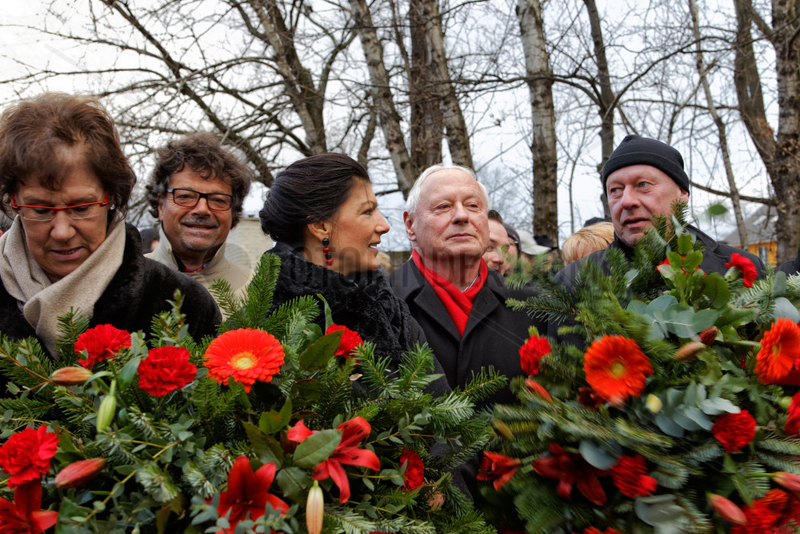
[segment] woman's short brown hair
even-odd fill
[[[584,257],[596,251],[606,249],[610,243],[614,241],[614,229],[612,223],[603,221],[580,229],[567,239],[561,247],[564,264],[567,265]]]
[[[118,211],[125,213],[136,179],[135,174],[122,150],[119,137],[111,117],[99,101],[93,97],[72,95],[61,93],[47,93],[21,101],[6,108],[0,117],[0,195],[5,211],[9,206],[8,197],[15,192],[20,185],[35,180],[44,188],[58,190],[62,181],[71,170],[71,165],[65,162],[64,149],[82,148],[81,160],[94,174]]]

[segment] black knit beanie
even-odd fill
[[[655,139],[645,138],[635,135],[627,135],[615,150],[603,168],[602,177],[603,190],[605,191],[608,176],[618,169],[634,165],[647,165],[657,168],[666,174],[681,187],[689,193],[690,185],[689,179],[684,170],[684,163],[681,154],[674,148]]]

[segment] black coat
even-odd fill
[[[706,272],[714,272],[724,275],[728,270],[724,263],[729,263],[732,254],[737,253],[751,261],[761,278],[765,270],[763,263],[756,255],[729,245],[719,243],[706,234],[691,226],[687,226],[688,230],[700,240],[704,247],[702,263],[699,268]],[[633,256],[633,249],[621,242],[615,233],[615,239],[607,249],[595,252],[586,257],[567,266],[556,275],[555,280],[572,290],[576,278],[584,262],[592,261],[602,268],[606,274],[610,274],[610,267],[607,261],[607,250],[614,248],[621,249],[630,260]],[[557,329],[567,323],[563,322],[550,321],[548,333],[550,337],[557,338]],[[563,339],[575,344],[573,335]]]
[[[426,335],[411,315],[405,303],[394,295],[384,274],[380,271],[359,273],[353,277],[346,277],[336,272],[308,261],[288,245],[279,243],[269,252],[281,258],[281,267],[273,299],[273,310],[282,304],[295,298],[308,295],[322,295],[329,305],[334,323],[358,332],[362,339],[374,343],[376,356],[391,356],[395,368],[406,350],[416,343],[425,344]],[[446,394],[449,390],[443,379],[432,384],[428,391],[437,395]],[[435,361],[434,373],[439,374],[443,373],[439,361]],[[324,327],[324,317],[321,313],[317,323]]]
[[[184,298],[181,310],[185,314],[190,333],[194,339],[199,341],[203,336],[214,335],[221,318],[217,304],[205,288],[197,282],[152,260],[144,258],[141,253],[141,240],[137,230],[132,225],[126,225],[126,240],[122,264],[94,306],[90,327],[100,324],[110,324],[118,328],[133,332],[137,331],[150,332],[152,316],[171,309],[167,300],[172,298],[175,290],[179,289]],[[0,332],[9,339],[19,339],[36,336],[34,328],[28,323],[18,306],[16,299],[9,294],[0,281]]]
[[[529,287],[514,290],[506,287],[502,276],[494,270],[488,269],[488,277],[483,287],[476,296],[462,337],[442,302],[413,261],[409,261],[391,275],[390,280],[395,294],[407,303],[412,315],[421,326],[435,354],[441,363],[450,386],[463,388],[482,367],[491,366],[510,379],[524,374],[521,368],[519,350],[528,337],[528,329],[532,324],[542,331],[544,324],[527,316],[524,312],[512,310],[504,305],[508,298],[524,300],[536,293]],[[517,400],[507,386],[478,405],[485,406],[494,403],[513,403]]]
[[[786,262],[775,268],[775,271],[781,271],[787,274],[787,276],[791,276],[800,273],[800,251],[798,251],[798,255],[792,260]]]

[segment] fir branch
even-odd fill
[[[463,389],[457,387],[455,391],[458,391],[473,402],[477,402],[486,399],[504,387],[508,381],[507,377],[496,370],[491,366],[482,367],[477,374],[472,370],[472,377],[465,385]]]
[[[241,310],[237,312],[236,319],[237,324],[232,323],[223,328],[259,328],[272,307],[274,291],[280,271],[280,259],[274,254],[265,253],[261,257],[247,291]]]
[[[217,278],[209,288],[209,291],[215,299],[223,313],[228,319],[218,328],[218,332],[231,330],[236,328],[242,323],[245,318],[242,312],[243,300],[232,290],[230,282],[223,278]]]
[[[74,347],[78,337],[89,327],[90,319],[81,310],[77,310],[71,307],[69,312],[63,315],[58,317],[58,340],[56,343],[57,350],[61,358],[62,365],[67,366],[71,365],[78,359]]]

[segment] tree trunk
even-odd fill
[[[744,251],[748,249],[747,229],[745,225],[741,208],[740,197],[733,172],[728,145],[726,129],[726,125],[722,118],[717,111],[706,74],[704,63],[696,0],[689,0],[689,9],[692,20],[694,36],[696,43],[696,66],[706,97],[708,109],[716,126],[727,179],[730,187],[732,204],[740,240],[740,246]]]
[[[600,98],[598,102],[598,110],[601,120],[600,136],[601,140],[601,161],[598,165],[598,173],[602,177],[602,169],[614,150],[614,112],[616,105],[616,98],[612,89],[600,18],[595,0],[584,0],[588,15],[593,43],[595,61],[597,68],[597,79],[600,86]],[[610,218],[610,210],[608,204],[606,192],[604,190],[601,195],[601,201],[603,205],[605,217]]]
[[[307,156],[327,152],[325,130],[323,117],[324,97],[316,91],[311,73],[301,64],[295,48],[292,32],[288,30],[275,0],[251,0],[251,4],[264,28],[266,40],[273,49],[276,63],[294,110],[299,117],[305,133],[308,150]]]
[[[423,14],[426,25],[426,32],[430,49],[431,69],[438,91],[443,118],[447,133],[448,147],[454,164],[461,165],[474,170],[474,166],[470,146],[470,139],[458,98],[449,73],[444,41],[443,22],[439,8],[438,0],[414,0],[422,3],[424,10]]]
[[[746,127],[766,168],[776,196],[778,217],[776,224],[778,247],[777,262],[781,263],[793,258],[796,254],[800,243],[800,145],[800,72],[800,23],[797,3],[786,0],[772,0],[772,27],[765,23],[754,9],[750,0],[734,0],[737,19],[737,40],[734,77],[740,112]],[[779,116],[777,135],[767,121],[759,73],[752,41],[751,27],[754,22],[775,50]]]
[[[552,93],[553,78],[549,63],[549,55],[546,48],[540,0],[518,0],[517,13],[520,23],[520,30],[526,64],[526,81],[529,88],[532,112],[533,138],[531,148],[533,159],[533,226],[535,234],[546,234],[554,244],[558,244],[558,220],[557,189],[558,185],[554,103]]]
[[[438,90],[432,64],[427,27],[425,22],[426,12],[425,0],[410,0],[408,15],[411,39],[411,55],[408,75],[409,85],[410,117],[411,121],[410,130],[411,157],[416,168],[422,170],[442,161],[442,141],[444,134],[444,126]],[[404,36],[400,35],[398,39],[400,47]]]
[[[400,189],[406,197],[417,176],[417,171],[409,155],[403,133],[400,127],[400,117],[395,108],[390,86],[390,80],[384,63],[383,50],[372,22],[372,18],[365,0],[349,0],[355,22],[355,27],[360,39],[367,63],[370,79],[373,101],[385,139],[386,147],[391,156]]]

